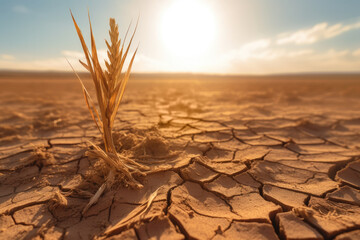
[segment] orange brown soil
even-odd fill
[[[139,180],[145,185],[142,190],[128,189],[120,181],[102,196],[99,202],[82,215],[82,210],[104,180],[105,171],[101,162],[86,157],[85,152],[89,149],[88,140],[101,144],[100,136],[86,108],[79,83],[72,77],[48,77],[31,75],[22,77],[3,76],[0,82],[0,239],[253,239],[360,239],[360,77],[347,75],[331,76],[291,76],[235,78],[194,76],[159,80],[149,77],[139,77],[130,80],[116,123],[116,144],[120,153],[127,157],[147,162],[155,167],[161,166],[162,170]],[[147,212],[130,219],[144,208],[143,204],[159,186],[159,194]]]

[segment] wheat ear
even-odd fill
[[[78,75],[84,94],[87,105],[93,119],[100,131],[104,142],[105,150],[93,144],[93,148],[88,155],[102,159],[109,166],[110,170],[105,182],[99,189],[95,195],[91,198],[89,204],[85,207],[84,212],[92,205],[96,203],[104,191],[111,186],[116,172],[121,173],[125,180],[130,186],[138,188],[144,187],[134,178],[134,174],[144,174],[151,169],[147,166],[141,165],[133,160],[122,157],[117,153],[113,140],[112,134],[112,130],[117,112],[124,93],[127,82],[129,78],[134,59],[138,49],[136,49],[131,59],[127,69],[123,74],[122,71],[137,28],[137,24],[126,48],[124,48],[125,38],[122,44],[119,36],[118,26],[113,18],[110,19],[110,43],[106,41],[108,49],[107,53],[109,60],[105,62],[107,70],[103,71],[99,62],[90,19],[89,17],[91,44],[91,54],[86,44],[80,29],[77,24],[73,15],[70,10],[74,25],[81,43],[86,59],[86,63],[79,61],[90,73],[95,87],[99,111],[95,107],[88,92]]]

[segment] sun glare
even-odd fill
[[[214,15],[209,7],[204,2],[196,0],[177,0],[165,11],[162,20],[162,38],[167,49],[176,56],[191,57],[197,56],[202,54],[207,51],[213,42],[215,33],[215,22]]]

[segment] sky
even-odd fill
[[[132,31],[138,17],[139,23],[131,50],[133,52],[139,46],[133,67],[134,72],[148,73],[155,72],[183,72],[225,74],[264,74],[326,72],[360,72],[360,1],[356,0],[183,0],[57,0],[0,0],[0,69],[42,71],[71,71],[67,58],[77,71],[83,70],[77,59],[84,59],[79,40],[72,22],[70,8],[88,43],[90,44],[88,16],[89,10],[99,55],[102,60],[106,60],[106,46],[104,40],[108,39],[109,17],[115,18],[119,25],[120,36],[123,37],[130,23]]]

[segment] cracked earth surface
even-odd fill
[[[89,159],[85,154],[89,147],[88,140],[101,145],[100,136],[86,108],[78,82],[72,78],[4,78],[0,80],[1,95],[0,101],[0,239],[248,239],[360,239],[360,82],[358,76],[352,77],[307,76],[240,79],[203,78],[158,80],[151,78],[130,80],[116,123],[116,144],[119,152],[130,158],[146,162],[161,170],[140,180],[145,186],[140,190],[129,189],[119,183],[103,195],[98,203],[82,214],[82,210],[104,180],[105,174],[95,159]],[[131,219],[142,210],[149,196],[160,186],[159,193],[148,211]],[[58,204],[57,197],[60,194],[66,197],[67,205]]]

